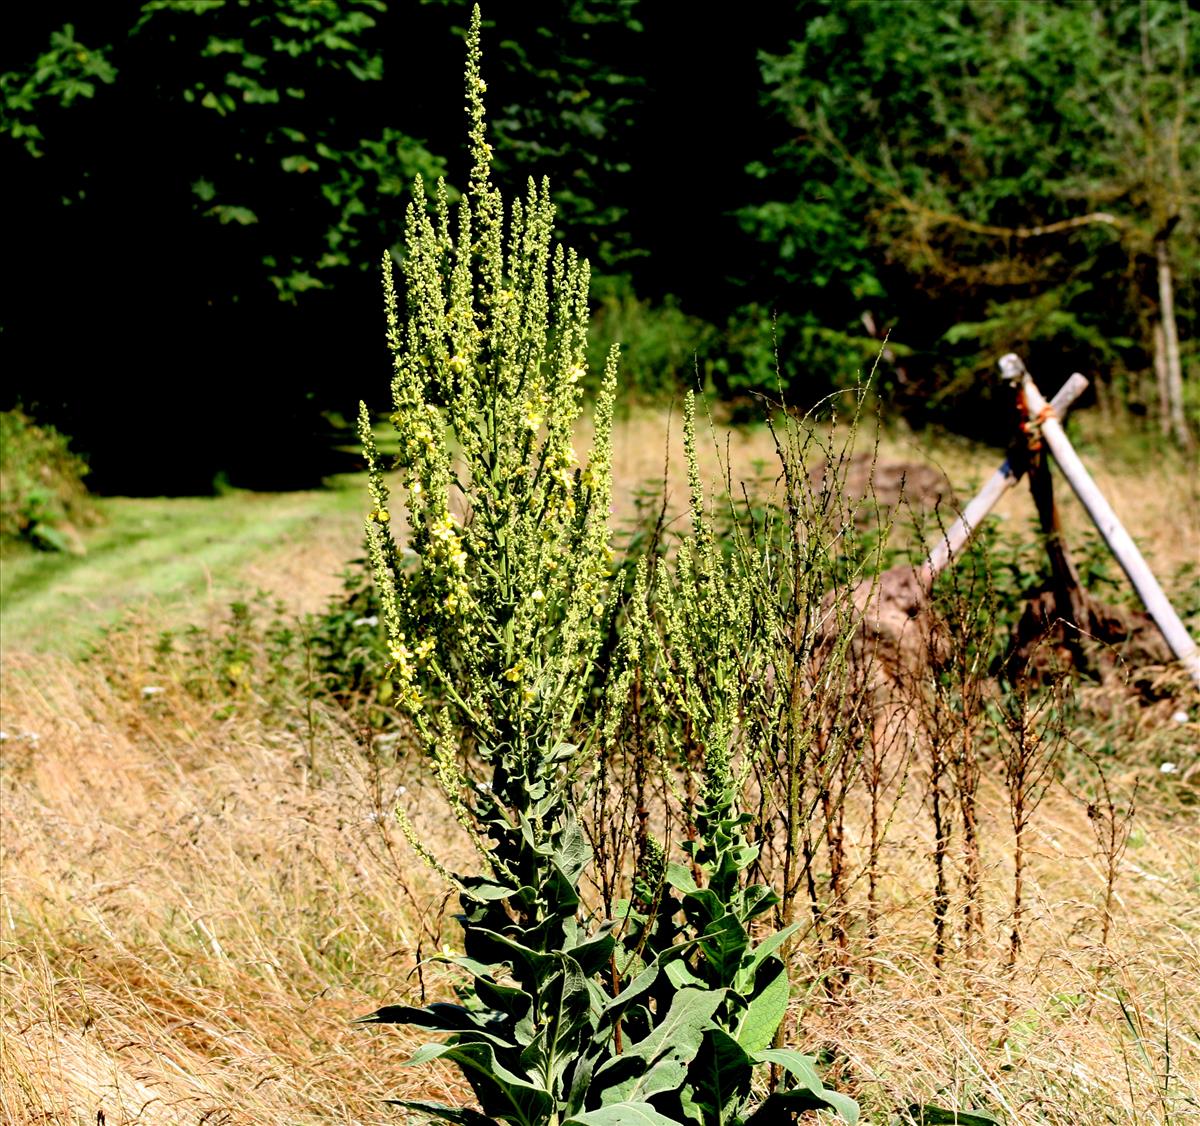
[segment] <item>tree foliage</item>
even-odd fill
[[[24,401],[77,437],[94,456],[97,486],[128,491],[205,489],[219,468],[246,485],[300,484],[293,467],[335,468],[319,451],[337,440],[320,411],[346,412],[344,370],[377,362],[374,352],[347,341],[367,339],[370,280],[381,250],[401,244],[398,195],[414,176],[448,176],[452,198],[467,170],[448,167],[442,155],[457,137],[455,24],[466,20],[460,3],[396,4],[378,0],[268,0],[250,5],[224,0],[158,0],[131,7],[60,0],[8,41],[0,59],[0,147],[11,166],[11,210],[20,218],[1,316],[14,402]],[[626,155],[616,147],[637,85],[615,66],[623,35],[635,33],[626,0],[530,10],[506,27],[495,99],[504,107],[496,142],[498,164],[521,174],[551,172],[567,187],[557,202],[589,251],[616,265],[629,251],[617,189]],[[193,389],[168,426],[145,396],[115,396],[46,347],[62,314],[64,284],[72,322],[94,351],[114,357],[141,382]],[[149,453],[165,468],[156,482],[145,481],[137,468]],[[278,435],[248,421],[265,412],[279,423]],[[145,443],[133,458],[127,436],[133,428]]]
[[[682,22],[670,8],[633,0],[562,0],[496,9],[482,29],[493,57],[494,175],[509,190],[530,173],[552,177],[558,229],[593,260],[601,331],[630,333],[631,376],[647,393],[702,378],[729,392],[785,385],[798,403],[861,377],[890,333],[879,382],[888,401],[917,418],[936,413],[968,428],[990,416],[973,408],[974,383],[998,351],[1021,347],[1034,365],[1082,369],[1143,406],[1169,390],[1172,371],[1195,411],[1196,317],[1198,113],[1194,14],[1177,0],[1056,4],[802,0],[739,22],[700,8]],[[128,5],[49,0],[15,21],[0,46],[0,149],[7,164],[12,234],[0,316],[9,405],[24,402],[91,452],[96,489],[206,489],[219,468],[242,484],[300,484],[283,466],[335,467],[316,453],[340,442],[329,421],[350,413],[344,371],[381,362],[366,344],[372,269],[381,249],[401,247],[397,194],[414,174],[446,177],[452,199],[468,172],[455,164],[457,42],[467,23],[465,0],[260,0],[164,0]],[[89,350],[159,396],[117,394],[57,349],[64,317]],[[142,482],[131,429],[173,469],[155,483]],[[278,435],[247,421],[265,410],[279,422]],[[160,401],[179,405],[165,426]]]
[[[1180,273],[1192,272],[1197,261],[1196,200],[1184,174],[1200,154],[1192,17],[1186,7],[1167,0],[1059,5],[996,4],[961,0],[940,5],[895,2],[805,3],[802,34],[785,53],[763,57],[763,74],[770,100],[794,125],[791,140],[752,170],[770,185],[772,198],[743,213],[747,227],[776,247],[776,276],[830,327],[849,329],[863,317],[893,327],[893,338],[933,356],[923,394],[953,394],[990,362],[996,349],[1017,342],[1063,366],[1138,369],[1146,366],[1158,297],[1152,265],[1155,239],[1170,236]]]

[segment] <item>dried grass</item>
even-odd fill
[[[225,719],[172,684],[148,699],[139,692],[150,676],[134,644],[109,658],[81,666],[50,656],[5,655],[0,778],[0,1121],[7,1124],[260,1124],[264,1126],[381,1121],[388,1097],[465,1098],[462,1080],[447,1071],[402,1066],[418,1035],[350,1023],[385,1002],[449,994],[451,984],[435,964],[416,965],[456,936],[443,883],[420,864],[388,815],[398,786],[420,835],[437,852],[470,867],[470,855],[415,765],[388,753],[369,753],[340,718],[317,708],[311,732],[302,715],[268,728],[252,708]],[[860,1097],[871,1121],[887,1122],[895,1108],[925,1100],[961,1107],[988,1105],[1012,1124],[1175,1123],[1200,1118],[1200,830],[1195,801],[1200,776],[1158,780],[1158,748],[1176,755],[1186,737],[1167,712],[1119,702],[1105,689],[1112,745],[1111,783],[1120,795],[1142,780],[1131,846],[1121,863],[1110,942],[1100,943],[1105,880],[1078,773],[1053,788],[1038,813],[1027,885],[1026,934],[1016,971],[1007,971],[1011,842],[999,772],[985,778],[980,795],[986,941],[971,957],[957,950],[939,975],[931,958],[931,833],[919,769],[909,777],[881,861],[879,944],[868,950],[859,918],[846,919],[857,954],[850,986],[831,1001],[822,986],[823,965],[799,946],[799,1047],[827,1050],[834,1083]],[[1193,485],[1153,470],[1117,482],[1118,507],[1164,564],[1194,555],[1198,520],[1184,517]],[[662,416],[625,422],[615,439],[619,497],[662,475]],[[330,552],[298,541],[284,583],[299,606],[314,597],[305,575],[328,566]],[[735,476],[770,458],[770,435],[753,431],[731,439]],[[956,485],[993,467],[950,453],[941,462]],[[850,810],[852,858],[860,871],[865,854],[864,811]],[[905,443],[888,441],[882,456],[911,458]],[[311,739],[317,748],[315,771],[304,767]],[[704,472],[720,478],[715,456]],[[685,493],[673,483],[676,511]]]
[[[3,761],[3,944],[0,1120],[6,1123],[108,1123],[267,1123],[356,1122],[379,1117],[381,1099],[428,1086],[430,1077],[400,1067],[414,1041],[402,1032],[380,1035],[349,1023],[387,1000],[416,997],[422,987],[411,970],[442,941],[444,890],[417,865],[387,814],[397,786],[421,787],[402,762],[371,767],[352,737],[328,721],[318,731],[322,770],[308,775],[303,767],[307,733],[266,731],[254,720],[223,722],[174,689],[145,700],[109,687],[97,668],[82,669],[53,658],[7,659]],[[422,833],[455,851],[437,802],[417,800],[412,815]],[[435,969],[425,970],[425,988],[445,990]]]

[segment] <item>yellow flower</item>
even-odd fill
[[[446,513],[437,521],[431,529],[431,534],[433,538],[439,541],[448,543],[455,539],[456,525],[452,514]]]
[[[544,592],[539,588],[533,591],[531,595],[532,602],[539,603],[544,600]]]
[[[503,673],[505,679],[513,683],[519,682],[522,678],[523,674],[522,662],[519,661]]]
[[[460,355],[455,355],[449,359],[449,367],[454,374],[461,374],[467,369],[467,362],[465,358]]]

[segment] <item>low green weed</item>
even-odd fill
[[[24,540],[45,551],[83,552],[78,529],[96,521],[98,514],[82,481],[89,471],[86,462],[69,448],[69,439],[50,426],[37,424],[20,410],[0,412],[0,538]]]

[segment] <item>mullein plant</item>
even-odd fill
[[[445,956],[462,972],[461,1003],[383,1007],[365,1020],[416,1025],[446,1036],[416,1051],[412,1064],[441,1058],[458,1066],[474,1090],[479,1110],[411,1100],[400,1104],[448,1122],[488,1126],[608,1126],[742,1122],[750,1065],[771,1034],[758,1029],[742,1047],[748,1007],[757,1026],[782,1010],[769,947],[738,946],[737,927],[760,911],[761,892],[742,890],[740,875],[749,859],[727,774],[715,777],[694,859],[709,873],[709,887],[663,892],[663,865],[639,882],[658,896],[657,947],[635,954],[609,920],[597,920],[583,906],[579,886],[592,858],[575,812],[590,752],[571,741],[587,724],[597,655],[614,611],[609,544],[610,436],[618,360],[610,352],[596,401],[593,449],[586,468],[577,464],[572,442],[586,371],[588,266],[553,241],[553,211],[545,183],[506,207],[491,180],[480,65],[480,13],[470,23],[466,75],[472,169],[467,191],[453,208],[440,181],[430,199],[418,180],[407,215],[401,315],[391,262],[385,258],[385,291],[400,482],[407,527],[407,552],[396,546],[388,491],[365,406],[359,415],[374,507],[366,527],[398,700],[409,714],[451,810],[478,847],[481,875],[452,875],[421,844],[401,810],[397,813],[415,849],[459,888],[464,953]],[[778,1060],[800,1074],[789,1109],[838,1103],[800,1063]],[[712,1087],[727,1073],[738,1087],[736,1101]],[[682,920],[672,934],[667,903],[676,905]],[[470,775],[466,762],[482,763],[482,777]]]
[[[684,443],[689,482],[691,529],[681,540],[672,566],[660,562],[651,582],[646,565],[639,567],[622,644],[623,672],[609,685],[607,735],[612,737],[636,667],[641,669],[656,713],[673,719],[661,727],[665,759],[697,772],[698,803],[689,813],[693,831],[682,844],[688,863],[667,862],[662,846],[649,837],[630,901],[616,910],[623,923],[620,957],[629,973],[655,961],[661,968],[639,1004],[623,1015],[623,1032],[636,1037],[653,1028],[659,1015],[692,1005],[705,1019],[692,1025],[681,1083],[654,1101],[678,1122],[726,1124],[787,1122],[806,1110],[834,1110],[848,1123],[858,1120],[854,1100],[823,1087],[813,1058],[775,1044],[788,1008],[789,984],[782,949],[799,924],[794,923],[757,940],[755,934],[780,899],[772,889],[749,878],[760,851],[746,836],[754,817],[739,806],[754,759],[769,748],[751,717],[772,696],[774,623],[766,613],[777,544],[772,536],[731,511],[732,536],[720,543],[707,510],[698,464],[694,398],[689,391],[684,407]],[[765,1099],[753,1088],[754,1075],[770,1065],[782,1080]],[[683,745],[684,732],[699,754]]]

